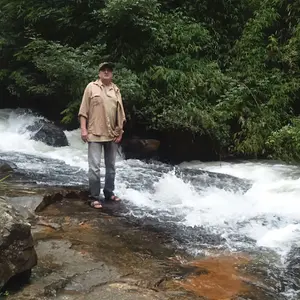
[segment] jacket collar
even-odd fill
[[[103,82],[99,79],[95,81],[94,80],[94,84],[102,88],[103,87],[105,86]],[[111,82],[110,89],[113,89],[114,88],[114,84],[112,83]]]

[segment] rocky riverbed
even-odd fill
[[[270,289],[251,273],[251,258],[242,253],[233,255],[216,251],[207,256],[193,257],[175,247],[172,238],[165,232],[150,224],[142,225],[129,218],[124,217],[122,213],[127,208],[121,203],[107,203],[102,211],[89,208],[85,200],[86,195],[78,188],[74,190],[37,187],[25,187],[21,185],[15,186],[6,193],[6,200],[18,209],[31,224],[35,248],[38,256],[38,264],[32,271],[31,281],[23,285],[18,281],[12,281],[3,291],[7,300],[47,300],[120,299],[124,300],[181,299],[205,299],[210,300],[241,299],[276,299],[276,291],[270,294]]]

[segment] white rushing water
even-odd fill
[[[188,182],[171,170],[160,172],[150,165],[137,160],[124,161],[120,158],[118,161],[117,192],[130,204],[138,209],[133,214],[148,214],[154,216],[179,216],[178,224],[185,226],[202,226],[212,233],[220,234],[226,241],[229,247],[233,249],[238,246],[241,241],[233,237],[240,236],[248,238],[254,241],[255,246],[273,249],[284,257],[293,245],[297,244],[300,239],[300,183],[298,166],[290,166],[282,164],[259,162],[228,163],[222,162],[206,163],[196,162],[182,163],[182,167],[231,175],[241,179],[250,180],[252,184],[249,190],[245,191],[215,187],[212,183],[202,186]],[[20,153],[58,160],[77,169],[87,170],[87,146],[80,139],[78,130],[66,132],[70,145],[66,147],[56,148],[29,139],[30,133],[26,130],[26,126],[32,124],[38,118],[30,114],[20,114],[10,110],[0,110],[0,159],[1,153]],[[40,163],[35,164],[24,161],[16,164],[23,168],[41,169]],[[205,182],[207,174],[199,174],[200,179]]]

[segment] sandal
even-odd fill
[[[106,198],[107,201],[113,201],[117,202],[121,201],[121,199],[113,194],[114,195],[110,195],[112,196]]]
[[[102,207],[101,203],[98,201],[97,200],[89,202],[89,205],[93,208],[97,209],[101,209]]]

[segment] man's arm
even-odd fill
[[[122,98],[120,91],[118,91],[118,96],[120,104],[117,106],[117,120],[118,118],[117,124],[121,130],[120,133],[120,135],[113,140],[117,143],[120,143],[122,139],[123,135],[123,128],[125,121],[126,123],[126,118],[124,109],[123,105]],[[119,107],[118,106],[120,106],[120,110],[119,111]],[[119,120],[120,118],[120,122]]]
[[[88,85],[85,90],[83,95],[81,104],[80,109],[78,114],[80,122],[81,133],[81,137],[84,142],[87,142],[88,134],[87,125],[87,121],[89,116],[90,100],[90,89],[89,85]]]
[[[88,138],[87,124],[87,120],[84,116],[80,116],[80,123],[81,133],[81,137],[84,142],[87,142]]]

